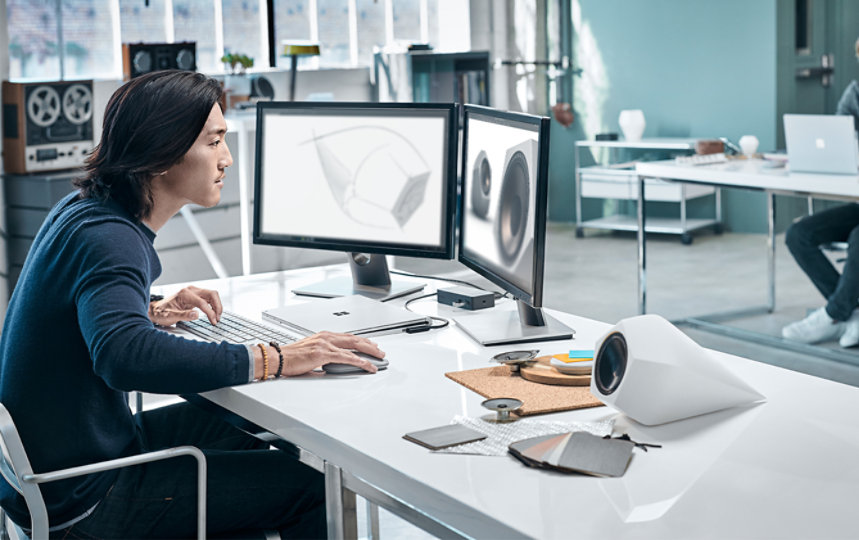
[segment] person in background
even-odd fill
[[[838,339],[841,347],[853,347],[859,344],[859,257],[859,204],[849,203],[824,210],[802,218],[792,224],[786,232],[786,244],[798,264],[826,300],[826,304],[814,311],[804,319],[785,326],[782,330],[782,337],[806,343],[816,343]],[[848,85],[838,102],[836,114],[853,116],[855,129],[859,130],[859,83],[854,79]],[[819,246],[833,242],[847,242],[847,248],[845,264],[840,274]],[[855,45],[856,56],[859,60],[859,38]]]
[[[50,212],[31,247],[9,305],[0,342],[0,401],[11,411],[35,471],[55,470],[180,445],[195,445],[206,453],[208,469],[207,527],[211,536],[234,537],[278,529],[284,537],[315,538],[326,536],[323,477],[318,472],[187,402],[131,415],[126,391],[174,394],[195,393],[272,378],[303,374],[330,362],[349,363],[374,373],[377,368],[351,351],[382,357],[384,353],[370,340],[347,334],[321,333],[289,345],[265,344],[254,346],[193,341],[158,329],[203,314],[215,325],[223,312],[218,292],[190,286],[167,298],[150,301],[150,287],[162,268],[153,246],[157,231],[186,204],[217,205],[232,158],[225,142],[226,124],[219,103],[223,90],[218,82],[197,72],[157,71],[134,79],[115,91],[106,108],[101,141],[87,161],[84,177],[74,183],[80,189],[63,198]],[[177,458],[42,485],[53,538],[170,538],[194,536],[196,526],[196,462],[189,458]],[[31,522],[24,500],[5,480],[0,480],[0,504],[15,523],[26,528]]]

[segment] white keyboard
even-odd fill
[[[723,163],[727,161],[727,156],[723,153],[714,153],[712,154],[698,154],[687,156],[679,156],[675,157],[675,163],[678,165],[687,165],[696,166]]]
[[[220,320],[217,325],[212,325],[205,315],[201,314],[198,319],[191,321],[180,321],[177,326],[207,341],[216,342],[226,341],[231,343],[244,344],[268,343],[273,340],[281,344],[292,343],[303,337],[297,334],[243,317],[233,312],[223,311]]]

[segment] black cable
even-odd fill
[[[450,320],[435,316],[426,316],[435,321],[442,324],[417,327],[412,327],[405,330],[408,333],[413,333],[421,331],[425,331],[442,328],[449,325],[449,321]],[[418,300],[432,297],[438,294],[434,292],[408,299],[404,304],[404,308],[414,312],[414,311],[409,308],[409,304]]]

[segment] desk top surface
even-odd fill
[[[329,376],[315,373],[296,378],[239,386],[206,393],[204,397],[245,417],[380,488],[433,515],[466,534],[484,537],[591,538],[760,538],[764,537],[825,538],[855,536],[855,507],[859,494],[859,425],[854,417],[859,408],[859,389],[729,355],[712,352],[729,368],[767,397],[766,403],[723,411],[655,427],[640,426],[604,406],[542,417],[572,421],[615,420],[615,433],[628,433],[634,440],[664,445],[645,453],[637,449],[627,471],[622,478],[599,478],[529,469],[511,457],[492,457],[437,454],[401,438],[407,432],[448,424],[456,415],[483,416],[482,397],[446,378],[444,372],[485,367],[496,352],[527,346],[481,348],[454,325],[442,330],[416,334],[393,334],[375,338],[390,358],[389,369],[374,375]],[[226,308],[259,319],[260,310],[300,300],[289,289],[346,272],[344,267],[327,267],[200,282],[201,286],[219,290]],[[575,340],[534,344],[544,355],[593,346],[610,325],[567,314],[551,312],[576,330]],[[451,318],[462,312],[429,299],[412,303],[414,311]],[[508,301],[493,309],[513,309]],[[164,286],[159,292],[168,292],[178,287]]]
[[[702,139],[694,138],[679,138],[657,137],[655,138],[645,138],[635,141],[629,141],[624,139],[612,140],[584,140],[576,141],[576,146],[581,147],[606,147],[636,149],[667,150],[687,150],[694,149],[697,142]]]
[[[852,199],[859,198],[859,175],[799,173],[791,172],[784,167],[776,168],[768,168],[766,162],[760,159],[733,159],[726,162],[706,165],[679,164],[672,160],[636,163],[636,172],[642,176],[705,184],[723,187],[731,187],[763,190],[789,194]]]

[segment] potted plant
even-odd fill
[[[251,91],[251,84],[250,80],[246,75],[246,70],[254,66],[254,59],[244,54],[228,52],[221,57],[221,61],[224,65],[226,71],[224,87],[228,95],[228,106],[238,101],[244,101],[248,99]]]

